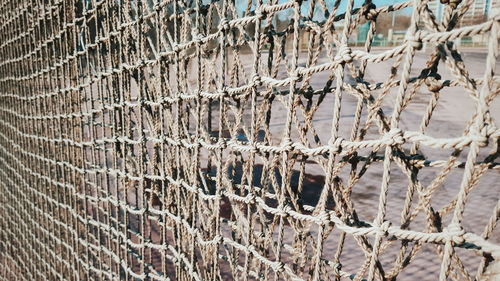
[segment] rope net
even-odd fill
[[[272,280],[478,280],[495,277],[492,268],[500,257],[500,234],[495,228],[500,212],[499,163],[495,161],[500,153],[498,117],[499,76],[495,76],[500,20],[497,14],[475,25],[461,26],[461,20],[475,1],[443,1],[443,12],[438,17],[430,7],[436,1],[416,0],[385,6],[370,2],[312,0],[306,1],[220,1],[2,0],[0,11],[0,280]],[[399,43],[386,48],[373,48],[380,18],[398,12],[409,19],[407,31]],[[488,39],[478,74],[469,70],[468,61],[456,43],[463,38],[478,37]],[[363,27],[366,33],[362,44],[351,43]],[[453,102],[460,99],[465,102],[456,108]]]

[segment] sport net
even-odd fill
[[[473,1],[409,1],[387,6],[350,0],[269,1],[49,0],[2,0],[0,14],[0,279],[5,280],[361,280],[449,280],[494,278],[491,268],[500,256],[500,234],[495,228],[500,213],[499,140],[499,76],[495,76],[500,25],[498,15],[471,26],[461,25],[461,20],[477,4]],[[397,13],[409,18],[406,34],[390,47],[372,49],[381,17]],[[468,61],[456,43],[462,39],[480,37],[488,42],[481,56]],[[364,32],[364,43],[355,45],[352,40]],[[434,6],[443,8],[438,16]]]

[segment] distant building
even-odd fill
[[[500,14],[500,1],[496,0],[490,0],[491,2],[491,6],[490,13],[488,15],[489,18],[497,14]]]
[[[497,11],[500,10],[500,0],[474,0],[471,6],[468,10],[463,16],[460,22],[460,26],[466,26],[476,24],[482,22],[488,18]],[[445,5],[438,0],[431,0],[428,4],[429,9],[431,10],[438,21],[442,20],[445,9]]]
[[[491,9],[491,0],[475,0],[471,6],[463,16],[461,20],[461,26],[467,26],[475,24],[482,22],[488,18],[488,15]]]
[[[443,16],[444,6],[439,0],[433,0],[435,1],[430,1],[428,4],[429,9],[431,10],[438,21],[441,21]]]

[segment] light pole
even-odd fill
[[[392,45],[393,43],[393,37],[394,29],[395,19],[396,11],[394,10],[395,0],[393,0],[392,3],[393,10],[392,13],[392,20],[391,27],[388,32],[388,40]]]

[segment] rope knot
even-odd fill
[[[257,74],[254,74],[252,78],[252,83],[256,86],[261,86],[262,84],[261,76]]]
[[[201,137],[198,137],[196,140],[197,147],[202,147],[202,145],[204,141],[205,140]]]
[[[388,231],[392,224],[390,221],[384,221],[379,227],[380,232],[385,236],[389,235],[388,234]]]
[[[384,135],[384,142],[386,145],[390,145],[403,144],[405,141],[402,130],[398,128],[392,128],[391,130]]]
[[[483,147],[487,146],[488,144],[488,137],[485,136],[479,133],[475,134],[471,134],[470,137],[472,141],[478,144],[478,146]]]
[[[289,138],[284,138],[282,143],[283,151],[286,152],[290,152],[294,149],[292,140]]]
[[[256,9],[255,11],[255,15],[258,19],[262,19],[266,16],[267,12],[267,4],[262,4],[259,9]]]
[[[254,153],[258,153],[259,152],[258,145],[260,143],[253,141],[252,140],[250,144],[251,150],[250,152]]]
[[[196,44],[198,44],[202,43],[202,41],[204,37],[201,33],[199,33],[197,29],[193,28],[191,33],[193,40]]]
[[[223,86],[220,92],[221,95],[222,93],[223,98],[227,98],[230,97],[229,90],[228,92],[228,88],[227,86]]]
[[[454,9],[463,1],[460,0],[448,0],[450,1],[446,1],[451,8]]]
[[[227,143],[225,138],[219,138],[217,142],[217,146],[222,149],[226,149],[227,147]]]
[[[291,74],[289,78],[291,81],[300,82],[302,80],[302,76],[300,72],[299,71],[295,71],[292,73]]]
[[[272,266],[274,271],[277,272],[283,272],[284,268],[284,266],[283,262],[277,262]]]
[[[372,3],[371,3],[366,6],[366,11],[365,9],[364,15],[367,21],[368,20],[376,20],[378,13],[376,9],[376,5]]]
[[[342,62],[348,62],[346,63],[352,62],[353,58],[352,57],[351,48],[343,45],[341,46],[340,46],[336,56],[335,59],[335,60],[339,60]]]
[[[440,79],[439,75],[436,76],[438,77],[432,76],[430,76],[425,79],[425,82],[429,91],[434,92],[439,92],[443,87],[444,86],[442,82],[438,80]]]
[[[452,241],[453,243],[458,244],[462,244],[466,241],[465,240],[463,236],[465,232],[462,227],[459,224],[453,223],[447,227],[443,229],[442,233],[446,235],[446,240]]]
[[[422,46],[422,42],[420,38],[420,33],[417,32],[414,36],[407,36],[406,39],[410,46],[417,50],[421,50],[423,45]]]
[[[176,136],[172,139],[174,139],[175,145],[175,146],[180,147],[182,146],[182,138],[180,136]]]
[[[282,211],[282,215],[285,217],[289,216],[289,212],[293,210],[291,206],[287,204],[283,206]]]
[[[223,240],[223,236],[219,235],[217,235],[213,238],[213,242],[216,244],[219,244],[223,242],[224,238]]]
[[[331,139],[329,142],[330,150],[331,153],[336,154],[340,153],[342,149],[342,144],[344,140],[342,137],[336,137],[335,139]]]
[[[321,211],[321,212],[318,216],[317,214],[317,219],[318,219],[321,225],[328,225],[330,222],[331,221],[330,216],[327,212],[323,211]]]
[[[340,263],[336,263],[335,265],[334,263],[333,269],[335,273],[340,273],[340,272],[342,268],[342,264]]]
[[[245,203],[250,204],[254,203],[256,202],[255,198],[256,200],[256,195],[253,193],[249,193],[247,196],[247,202]]]
[[[174,43],[172,45],[172,50],[177,53],[178,52],[182,49],[180,47],[179,44],[175,43]]]
[[[230,29],[229,21],[225,18],[221,18],[219,24],[218,29],[224,31],[225,31],[229,29]]]

